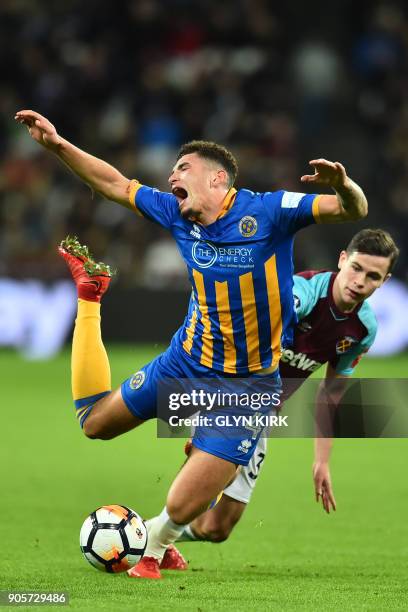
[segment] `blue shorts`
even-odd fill
[[[122,383],[121,391],[124,402],[133,415],[143,420],[157,418],[158,406],[158,390],[163,380],[187,380],[206,379],[212,388],[220,387],[228,392],[245,392],[255,389],[258,393],[263,390],[280,394],[281,382],[277,372],[266,376],[252,374],[244,379],[231,375],[227,375],[213,371],[192,360],[182,349],[178,349],[172,345],[167,350]],[[231,410],[219,408],[216,412],[211,413],[211,424],[206,423],[197,425],[193,438],[193,445],[202,451],[212,454],[235,464],[248,465],[263,429],[261,416],[271,414],[271,408],[259,407],[254,414],[254,408],[240,406],[234,413],[239,418],[225,426],[225,417],[231,419]],[[248,423],[251,418],[258,414],[256,427]]]

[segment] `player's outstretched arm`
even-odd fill
[[[302,175],[301,182],[329,186],[336,192],[336,196],[328,195],[322,195],[319,199],[318,203],[319,209],[319,222],[324,223],[333,223],[358,220],[363,218],[367,215],[368,209],[368,205],[367,200],[363,191],[357,184],[348,177],[344,166],[338,162],[333,162],[323,159],[316,159],[309,162],[316,172],[312,175]]]
[[[329,514],[331,509],[336,510],[336,504],[332,488],[329,464],[333,442],[332,433],[333,414],[330,409],[330,402],[327,401],[327,393],[323,382],[318,391],[316,399],[316,433],[314,451],[314,462],[312,468],[315,494],[315,498],[318,503],[321,499],[324,510]]]
[[[130,208],[128,197],[130,186],[130,181],[111,165],[81,150],[60,136],[51,122],[37,112],[30,110],[23,110],[16,113],[15,120],[22,124],[26,125],[31,136],[34,140],[53,153],[62,161],[78,176],[95,191],[108,198]]]
[[[316,398],[316,424],[315,453],[313,467],[313,476],[315,493],[315,497],[317,502],[321,499],[324,509],[328,514],[331,510],[336,510],[336,503],[332,486],[329,464],[333,442],[333,427],[336,411],[346,388],[346,382],[348,377],[338,374],[330,364],[327,364],[325,379],[320,383]]]

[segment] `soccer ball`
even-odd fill
[[[80,547],[87,561],[97,569],[111,573],[117,573],[125,571],[137,564],[143,556],[147,543],[147,529],[142,519],[136,512],[125,506],[117,505],[101,506],[89,515],[83,523],[80,533]]]

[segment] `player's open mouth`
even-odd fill
[[[187,192],[184,188],[180,187],[174,187],[172,190],[173,195],[175,195],[179,202],[179,204],[188,197],[188,193]]]

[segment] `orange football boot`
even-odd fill
[[[76,285],[79,298],[88,301],[100,302],[102,296],[108,289],[112,275],[110,267],[102,262],[96,263],[90,254],[87,247],[80,244],[76,237],[69,237],[63,240],[58,248],[59,253],[67,263]]]
[[[178,549],[173,545],[169,545],[161,562],[159,568],[165,570],[188,570],[188,563]]]
[[[134,578],[162,579],[162,576],[159,567],[159,560],[153,557],[145,556],[132,568],[127,572],[129,577]]]

